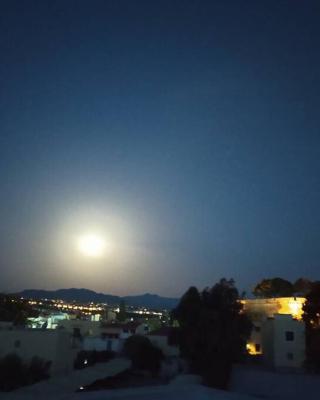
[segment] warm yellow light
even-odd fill
[[[251,299],[241,300],[243,307],[243,311],[253,315],[260,315],[260,319],[264,315],[269,317],[273,317],[278,314],[287,314],[292,315],[292,317],[298,320],[302,320],[303,310],[303,306],[306,300],[305,298],[301,297],[284,297],[280,298]]]
[[[101,237],[97,235],[93,234],[88,234],[81,236],[78,241],[78,248],[81,252],[83,254],[90,257],[101,257],[105,252],[107,245],[105,240]]]
[[[303,311],[303,306],[304,304],[306,299],[301,297],[293,297],[291,298],[280,298],[279,300],[281,307],[279,311],[279,314],[291,314],[293,318],[300,320],[302,319]]]
[[[253,343],[248,342],[246,345],[247,352],[251,355],[257,355],[262,354],[262,352],[260,349],[259,352],[256,348],[255,344]]]
[[[288,305],[292,314],[294,317],[299,315],[300,310],[300,306],[299,303],[293,300],[289,301]]]

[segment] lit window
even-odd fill
[[[294,341],[294,332],[290,331],[286,331],[285,334],[286,341]]]

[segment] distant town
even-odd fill
[[[59,327],[59,321],[69,320],[111,321],[116,321],[119,315],[121,303],[117,306],[109,306],[108,304],[91,302],[89,303],[69,302],[57,299],[58,300],[43,299],[39,300],[29,299],[25,299],[21,296],[20,301],[28,300],[26,301],[35,310],[39,313],[39,317],[28,318],[28,326],[34,328],[40,328],[55,329]],[[157,318],[164,324],[169,317],[168,310],[158,311],[142,307],[125,306],[126,318],[132,321],[143,318],[147,321],[152,318]]]

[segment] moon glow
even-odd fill
[[[98,258],[103,256],[107,248],[107,244],[104,238],[101,236],[94,234],[86,234],[82,236],[78,239],[78,241],[77,246],[79,251],[84,255],[88,257]]]

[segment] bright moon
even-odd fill
[[[82,254],[89,257],[93,257],[97,258],[103,256],[104,253],[106,249],[106,241],[100,236],[93,234],[88,234],[80,237],[78,241],[78,248]]]

